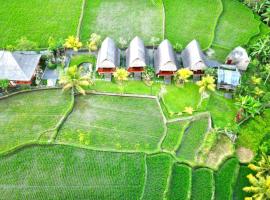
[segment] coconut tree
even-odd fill
[[[261,109],[262,105],[260,102],[253,97],[246,95],[248,96],[240,96],[236,105],[240,106],[240,111],[238,112],[244,112],[245,115],[248,119],[251,115],[251,117],[255,117],[256,114],[260,114]]]
[[[95,33],[92,33],[89,40],[87,44],[89,51],[97,51],[99,49],[101,42],[101,36]]]
[[[79,38],[72,36],[70,36],[65,40],[64,47],[68,49],[73,49],[74,51],[78,51],[82,46],[82,42],[79,41]]]
[[[199,87],[199,92],[201,95],[200,102],[199,100],[198,108],[201,107],[202,102],[205,97],[209,91],[215,91],[216,84],[215,83],[215,78],[212,76],[208,75],[204,77],[202,77],[202,80],[197,82],[197,84]]]
[[[174,77],[177,85],[184,85],[184,83],[188,82],[188,80],[193,74],[194,73],[190,70],[185,68],[183,68],[181,69],[176,72]]]
[[[123,68],[117,68],[115,72],[114,71],[113,75],[115,78],[120,87],[121,93],[125,92],[124,91],[124,82],[128,80],[128,76],[129,74],[127,70]]]
[[[84,87],[86,87],[93,84],[89,76],[82,76],[82,71],[83,69],[81,67],[79,68],[75,65],[70,67],[61,75],[59,84],[63,85],[63,89],[64,91],[69,90],[71,90],[73,95],[76,91],[77,92],[84,95],[86,94]]]

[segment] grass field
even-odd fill
[[[137,36],[141,37],[148,45],[152,35],[161,39],[163,38],[163,11],[161,1],[159,0],[154,1],[150,0],[127,0],[123,1],[113,0],[87,0],[82,27],[81,38],[85,41],[89,38],[91,33],[97,33],[105,37],[109,36],[118,41],[120,37],[121,37],[127,40],[130,40]],[[147,13],[147,21],[145,19]]]
[[[164,125],[160,110],[155,100],[143,98],[121,97],[91,95],[87,96],[81,96],[77,97],[74,110],[63,126],[59,133],[58,141],[61,142],[85,145],[91,147],[100,149],[129,150],[136,150],[155,151],[164,132]]]
[[[169,190],[167,195],[167,199],[172,200],[186,200],[190,199],[191,189],[192,173],[192,169],[186,165],[174,164],[172,171],[171,182],[170,180]]]
[[[194,200],[210,200],[214,199],[215,187],[214,176],[213,171],[206,168],[200,168],[193,171],[192,182],[192,192],[191,199]]]
[[[168,123],[167,126],[167,133],[165,138],[162,144],[162,149],[164,149],[166,150],[174,153],[177,149],[178,147],[181,143],[182,138],[185,130],[188,126],[189,125],[189,121],[181,121],[183,122]]]
[[[96,62],[96,58],[94,56],[87,54],[86,55],[82,54],[83,55],[77,55],[72,57],[70,64],[70,66],[77,65],[77,66],[83,63],[92,63],[94,66]]]
[[[7,47],[5,46],[13,44],[22,37],[26,37],[30,40],[35,42],[41,47],[46,47],[48,46],[47,42],[49,37],[52,36],[56,38],[65,38],[70,35],[75,35],[78,24],[81,11],[82,4],[82,0],[65,0],[64,2],[61,0],[34,0],[24,1],[18,0],[10,1],[0,0],[0,10],[1,16],[0,25],[1,29],[0,30],[0,48]]]
[[[165,154],[156,154],[158,155],[149,156],[148,155],[146,159],[147,173],[144,192],[142,198],[142,200],[163,200],[164,198],[164,194],[165,190],[166,190],[168,177],[170,172],[170,168],[172,164],[172,160],[170,156]]]
[[[213,44],[216,51],[217,57],[220,60],[224,60],[230,51],[232,49],[240,45],[241,46],[248,44],[250,39],[254,36],[260,33],[259,27],[261,22],[255,19],[253,12],[248,8],[240,2],[236,0],[222,0],[223,4],[223,12],[219,20],[218,24],[216,28],[215,37]],[[225,50],[228,49],[228,51]]]
[[[5,151],[19,145],[30,142],[37,141],[41,133],[49,129],[53,128],[64,114],[69,105],[71,99],[69,95],[63,94],[61,90],[46,90],[20,94],[4,99],[0,100],[0,152]]]
[[[214,34],[217,22],[222,11],[222,4],[220,0],[207,0],[201,1],[191,0],[173,0],[175,1],[168,0],[164,0],[165,9],[166,13],[166,29],[165,36],[174,44],[178,42],[184,47],[193,39],[197,39],[200,43],[203,49],[206,49],[210,47],[214,38]]]
[[[237,179],[239,167],[239,163],[237,159],[236,158],[232,158],[228,160],[223,164],[215,175],[216,190],[215,191],[215,198],[219,200],[231,200],[233,197],[233,189],[235,186],[235,184]]]
[[[143,189],[145,168],[144,163],[144,154],[128,154],[92,151],[65,146],[51,146],[37,147],[39,146],[25,149],[7,157],[0,157],[0,189],[1,195],[0,199],[32,199],[36,200],[41,199],[90,199],[94,200],[103,199],[114,199],[121,200],[129,199],[134,200],[139,199]]]
[[[196,154],[201,145],[206,133],[207,133],[208,125],[208,119],[206,118],[204,119],[197,120],[193,122],[192,122],[190,126],[186,131],[183,136],[181,145],[179,147],[176,153],[177,157],[178,157],[182,160],[193,162],[195,161]]]

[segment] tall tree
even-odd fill
[[[117,68],[115,72],[114,71],[113,75],[115,78],[120,87],[121,93],[125,92],[124,91],[124,82],[128,80],[128,76],[129,74],[127,70],[123,68]]]
[[[208,75],[204,77],[202,77],[202,80],[197,82],[197,84],[199,87],[199,92],[201,95],[200,101],[198,105],[198,107],[201,107],[202,102],[205,96],[209,94],[206,93],[209,91],[215,91],[216,84],[215,83],[215,78],[212,76]]]

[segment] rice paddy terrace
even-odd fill
[[[17,0],[10,2],[0,0],[1,6],[0,11],[2,19],[0,22],[0,47],[5,47],[14,44],[20,37],[26,37],[31,40],[38,43],[39,48],[43,48],[48,46],[47,41],[50,36],[57,38],[65,38],[70,35],[79,35],[82,41],[86,42],[93,32],[100,34],[104,37],[109,36],[118,41],[120,37],[130,40],[136,36],[143,38],[146,44],[151,45],[150,38],[155,37],[162,39],[167,37],[173,44],[180,43],[183,47],[193,39],[197,39],[205,50],[211,47],[216,51],[215,55],[217,59],[223,60],[230,50],[239,45],[243,46],[251,42],[253,38],[262,36],[270,32],[269,28],[259,21],[249,9],[236,0],[206,0],[202,1],[194,0],[177,0],[173,1],[169,0],[124,0],[64,0],[66,1],[33,0],[25,2]],[[82,19],[81,23],[78,22]]]
[[[209,120],[208,115],[179,121],[171,120],[164,117],[164,109],[156,98],[135,97],[131,95],[127,96],[96,95],[76,96],[74,100],[68,93],[64,93],[60,90],[54,89],[29,92],[14,95],[0,100],[1,114],[0,137],[0,185],[1,199],[57,199],[61,198],[72,199],[147,199],[225,199],[239,198],[244,195],[240,188],[242,181],[239,177],[240,185],[236,185],[238,176],[244,176],[247,172],[235,157],[233,147],[229,139],[225,136],[220,138],[218,146],[222,144],[227,145],[226,153],[221,153],[219,149],[213,147],[208,154],[200,154],[205,138],[209,136]],[[62,126],[57,127],[60,121]]]

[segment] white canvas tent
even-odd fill
[[[202,51],[198,42],[199,41],[193,40],[186,46],[186,48],[182,51],[181,56],[182,62],[184,67],[196,72],[197,71],[202,71],[206,69],[207,67],[206,63],[205,62],[206,58]]]
[[[236,66],[239,70],[244,71],[246,70],[250,62],[250,59],[245,49],[239,46],[240,47],[236,47],[227,57],[226,62],[227,64],[236,65]]]

